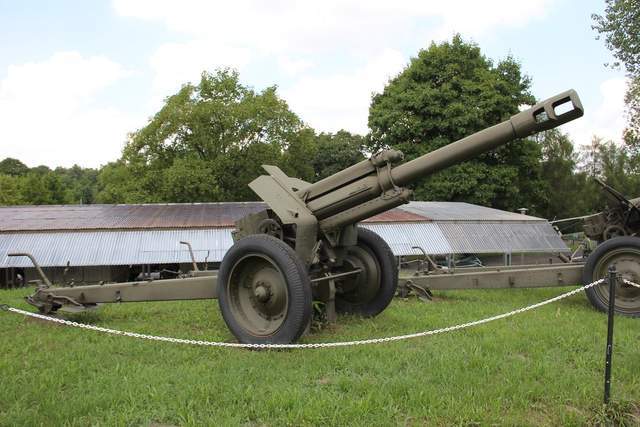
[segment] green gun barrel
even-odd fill
[[[391,168],[388,181],[395,187],[403,187],[421,178],[435,173],[455,164],[463,162],[519,138],[524,138],[536,133],[554,128],[582,116],[584,111],[577,93],[573,90],[568,90],[543,101],[499,124],[481,131],[403,164]],[[301,194],[308,207],[318,219],[322,229],[333,229],[359,221],[406,202],[407,197],[403,195],[392,202],[387,198],[376,203],[374,201],[381,198],[387,189],[381,184],[380,169],[373,164],[375,156],[308,187]]]

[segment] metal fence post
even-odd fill
[[[608,313],[607,338],[605,371],[604,396],[604,403],[608,404],[610,400],[611,372],[612,366],[613,339],[614,323],[615,295],[615,291],[617,279],[617,274],[614,266],[610,266],[608,273],[609,296]]]

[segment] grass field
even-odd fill
[[[28,319],[0,311],[0,425],[482,425],[584,425],[616,420],[632,425],[640,423],[640,319],[616,318],[614,363],[612,393],[615,404],[605,411],[602,401],[606,316],[593,310],[582,293],[535,311],[463,331],[394,343],[352,348],[282,351],[255,351],[194,347],[111,336]],[[304,342],[333,341],[396,335],[450,325],[500,313],[554,296],[567,289],[440,291],[434,303],[423,303],[417,300],[397,300],[376,319],[341,318],[338,324],[306,336]],[[208,340],[232,341],[214,301],[189,302],[143,303],[106,306],[96,313],[68,316],[73,320],[136,332]],[[0,291],[0,302],[23,308],[27,307],[21,300],[28,290]]]

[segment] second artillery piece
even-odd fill
[[[268,204],[268,209],[246,216],[235,223],[234,244],[226,254],[217,273],[193,275],[180,279],[70,287],[42,286],[27,300],[46,314],[67,306],[90,307],[97,303],[218,298],[222,315],[231,332],[243,343],[289,343],[297,341],[310,326],[314,300],[324,302],[330,320],[337,312],[374,316],[382,312],[394,297],[398,281],[398,270],[394,256],[386,242],[375,233],[357,226],[360,221],[408,202],[411,192],[406,186],[417,180],[517,139],[559,126],[583,115],[583,109],[576,91],[569,90],[539,103],[501,123],[405,163],[399,164],[404,154],[394,150],[384,150],[361,162],[313,184],[287,176],[276,166],[262,166],[269,175],[261,176],[249,184],[251,189]]]

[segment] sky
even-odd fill
[[[620,143],[625,121],[623,100],[626,82],[623,72],[604,66],[613,58],[592,28],[591,14],[604,11],[604,1],[581,0],[414,0],[346,0],[300,1],[202,0],[22,1],[0,0],[0,159],[13,156],[30,165],[98,167],[118,158],[130,132],[142,128],[163,104],[163,100],[188,82],[197,82],[202,71],[226,67],[238,69],[242,83],[259,90],[277,84],[279,94],[303,121],[319,132],[333,132],[342,129],[361,134],[368,132],[367,117],[372,93],[381,92],[388,81],[404,69],[412,57],[432,42],[450,40],[453,34],[460,33],[465,40],[477,43],[486,56],[496,61],[512,55],[532,81],[532,93],[540,100],[570,88],[577,89],[585,109],[584,117],[562,127],[577,145],[588,144],[594,135]]]

